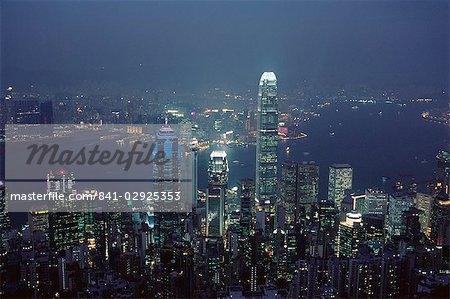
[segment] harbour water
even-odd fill
[[[354,176],[353,185],[355,190],[363,190],[369,187],[383,187],[389,190],[392,182],[400,178],[414,178],[420,188],[424,188],[425,182],[433,178],[437,169],[435,156],[440,149],[449,149],[449,127],[444,124],[433,123],[425,121],[421,118],[421,111],[427,108],[419,104],[400,106],[393,104],[380,104],[360,105],[358,109],[352,109],[353,105],[342,103],[320,110],[321,116],[304,123],[300,129],[309,136],[299,139],[280,142],[278,151],[280,163],[287,159],[300,162],[305,161],[315,161],[320,167],[320,197],[326,197],[328,168],[332,163],[350,163],[354,169]],[[235,186],[238,179],[247,177],[254,178],[255,168],[255,146],[244,147],[228,146],[225,149],[228,155],[229,167],[229,187]],[[199,159],[199,187],[205,190],[207,183],[207,165],[209,154],[214,148],[201,152]],[[289,147],[288,154],[285,147]]]

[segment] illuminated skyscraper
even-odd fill
[[[255,207],[255,189],[254,180],[250,179],[242,179],[238,181],[238,197],[240,200],[240,216],[239,225],[240,229],[239,246],[241,257],[239,261],[239,269],[240,267],[239,277],[245,290],[249,290],[250,289],[252,273],[252,245],[251,241],[254,235]]]
[[[443,174],[443,181],[437,191],[444,197],[449,198],[450,194],[450,163],[450,152],[448,151],[440,151],[437,155],[436,157],[438,161],[438,165],[441,170],[442,168]]]
[[[253,228],[255,215],[254,206],[255,208],[254,191],[254,181],[250,179],[241,179],[238,183],[238,196],[240,200],[240,225],[241,233],[242,237],[248,237],[252,234]]]
[[[371,189],[367,189],[365,193],[363,212],[364,215],[386,215],[387,209],[388,198],[388,194],[385,193],[381,190]]]
[[[361,241],[362,233],[361,223],[362,221],[362,215],[354,211],[347,214],[346,221],[342,221],[339,225],[339,229],[337,247],[337,251],[336,253],[338,257],[354,258],[358,257],[359,245]]]
[[[2,277],[5,275],[6,257],[6,253],[7,255],[6,249],[4,245],[5,243],[4,241],[6,233],[10,226],[9,219],[8,215],[5,210],[5,186],[1,180],[0,182],[0,277],[4,278]],[[0,282],[0,290],[2,286]],[[2,295],[2,291],[0,291],[0,295]]]
[[[155,166],[153,175],[155,179],[180,179],[180,142],[179,137],[173,128],[168,124],[166,118],[166,123],[160,128],[157,134],[156,149],[159,151],[164,151],[165,155],[168,159],[168,162]],[[181,229],[181,220],[179,214],[172,212],[162,212],[154,213],[150,212],[149,214],[150,218],[154,217],[154,227],[155,231],[154,236],[154,241],[160,245],[171,239],[179,233]],[[175,183],[168,181],[170,182],[156,182],[154,190],[160,192],[181,191],[181,187],[179,183]]]
[[[290,161],[283,161],[281,168],[281,184],[280,197],[285,215],[285,225],[281,227],[286,231],[281,233],[278,229],[278,243],[277,254],[281,256],[277,258],[277,276],[288,280],[288,281],[292,280],[292,274],[294,273],[295,269],[297,254],[297,239],[299,224],[298,226],[299,212],[299,201],[298,192],[299,187],[298,183],[299,177],[299,167],[298,163]],[[284,237],[285,240],[280,240],[280,237]]]
[[[351,166],[347,164],[334,164],[330,166],[329,171],[328,194],[328,200],[335,203],[336,207],[340,210],[340,205],[345,196],[352,188],[352,181],[353,171]]]
[[[198,192],[198,148],[194,147],[192,149],[193,161],[193,165],[192,169],[193,173],[192,194],[192,206],[193,208],[197,208]]]
[[[337,223],[338,216],[338,212],[335,207],[333,202],[329,202],[326,198],[319,201],[319,211],[318,209],[319,216],[319,233],[320,233],[323,245],[323,257],[330,257],[335,254],[334,250],[334,246],[338,230]]]
[[[389,239],[395,236],[399,236],[403,234],[406,229],[405,225],[404,212],[409,210],[409,208],[413,206],[414,202],[413,194],[403,193],[397,193],[389,196],[389,202],[387,216],[387,224],[386,222],[387,230],[387,235]]]
[[[207,209],[207,230],[206,232],[208,237],[221,237],[224,235],[225,217],[224,218],[225,210],[225,194],[228,181],[228,171],[227,154],[223,151],[213,151],[210,156],[208,171]]]
[[[433,203],[431,214],[430,224],[431,228],[430,232],[430,236],[437,246],[445,246],[445,248],[450,248],[450,201],[448,198],[436,197]]]
[[[278,110],[277,87],[277,78],[273,72],[264,72],[261,77],[259,82],[257,123],[257,138],[256,161],[256,199],[260,205],[273,210],[276,200],[277,188],[276,184],[277,176],[277,156],[278,134]]]
[[[298,217],[298,213],[297,209],[298,203],[298,165],[296,162],[286,161],[282,163],[281,170],[281,190],[280,194],[281,198],[281,202],[284,207],[286,215],[286,224],[289,229],[293,228],[295,221]]]
[[[307,162],[298,165],[298,194],[300,209],[305,211],[308,216],[311,210],[312,205],[317,203],[318,199],[319,185],[318,186],[319,178],[319,166],[312,162]]]
[[[47,210],[43,210],[41,211],[30,211],[28,214],[28,222],[30,229],[31,232],[40,231],[48,233],[49,227],[49,214]]]
[[[179,172],[180,148],[179,143],[179,139],[175,131],[167,123],[158,130],[157,136],[157,142],[156,149],[159,151],[164,151],[165,155],[169,160],[169,161],[155,168],[154,173],[155,178],[162,179],[178,179],[180,176]],[[164,184],[158,183],[158,188],[162,191],[166,191],[165,189],[173,191],[173,184]]]
[[[381,215],[367,214],[368,215],[363,215],[362,226],[365,243],[366,243],[370,250],[374,255],[381,255],[384,245],[384,219],[385,215]]]
[[[419,218],[421,225],[421,230],[424,234],[429,235],[430,228],[430,219],[433,202],[434,198],[431,195],[423,193],[417,193],[415,197],[414,202],[415,206],[420,210]]]
[[[49,223],[50,243],[51,247],[57,251],[60,251],[72,248],[80,243],[80,235],[81,237],[80,225],[82,218],[82,213],[76,212],[58,212],[58,213],[49,213]],[[47,176],[47,192],[58,192],[63,193],[66,195],[76,193],[74,173],[62,171],[57,173],[50,172]],[[44,218],[45,212],[39,216],[40,218]],[[38,226],[42,227],[44,226],[40,225]]]

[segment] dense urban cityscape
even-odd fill
[[[438,82],[417,83],[421,78],[403,78],[407,83],[386,82],[398,77],[379,72],[386,81],[364,79],[366,83],[346,78],[331,84],[299,76],[287,68],[266,68],[268,57],[258,56],[259,71],[250,74],[239,87],[232,81],[213,84],[216,68],[228,74],[227,66],[217,64],[205,54],[206,65],[211,64],[211,75],[195,75],[196,66],[174,78],[194,76],[184,85],[154,83],[132,86],[109,79],[102,61],[83,75],[81,85],[73,75],[63,85],[56,76],[2,66],[0,99],[0,298],[355,298],[450,298],[450,110],[448,85]],[[83,130],[94,136],[96,141],[69,137],[71,149],[83,148],[73,161],[65,149],[57,161],[42,162],[49,149],[42,151],[38,164],[46,175],[33,177],[30,159],[25,163],[13,148],[32,141],[38,146]],[[131,81],[146,74],[153,78],[157,65],[147,74],[143,70],[153,57],[150,53],[147,61],[135,53],[139,47],[134,47],[128,59],[139,66],[127,67],[123,73]],[[110,161],[110,153],[97,151],[99,158],[85,157],[84,150],[97,142],[111,143],[118,150]],[[41,196],[54,202],[58,198],[89,198],[93,201],[85,205],[59,203],[40,206]],[[15,35],[7,33],[2,39],[2,50],[18,61],[27,55],[15,57],[4,40],[15,42]],[[24,17],[10,6],[0,7],[5,18]],[[55,62],[61,52],[69,52],[72,45],[56,42]],[[151,38],[150,49],[169,42],[160,36]],[[145,161],[142,152],[136,153],[137,144],[145,146],[152,143]],[[174,53],[189,52],[190,43],[180,37],[181,48]],[[139,164],[145,168],[144,176],[135,177],[131,173]],[[166,56],[163,65],[170,74],[173,56]],[[118,155],[119,173],[108,168]],[[272,34],[262,21],[263,30],[269,37],[278,36],[282,29]],[[232,70],[240,81],[250,71]],[[129,145],[131,149],[129,164],[122,160]],[[376,62],[366,70],[376,79]],[[449,9],[446,1],[430,1],[440,4],[435,7]],[[194,33],[212,20],[208,19],[199,27],[194,19]],[[411,70],[408,62],[402,73],[422,74]],[[247,35],[235,46],[246,48]],[[448,71],[444,79],[438,71],[429,77],[438,76],[448,84]],[[140,205],[131,201],[149,199],[153,202]],[[186,61],[200,61],[200,57],[187,55]],[[133,189],[134,183],[144,184],[144,190]],[[130,19],[143,17],[133,10]],[[163,26],[169,35],[178,30]],[[157,210],[165,204],[172,204],[171,209]],[[75,12],[79,7],[73,3],[67,7]],[[94,206],[93,199],[102,201],[103,206]],[[108,54],[110,45],[106,42],[102,49]],[[241,24],[240,13],[235,11],[237,23]],[[443,51],[448,56],[448,37]],[[23,32],[6,22],[12,31]],[[83,58],[74,59],[74,64],[82,64]],[[155,2],[141,7],[165,5]],[[24,23],[26,30],[32,31],[30,23]],[[85,175],[74,165],[86,168]],[[203,81],[197,86],[189,86],[194,81]],[[253,3],[232,4],[253,7]],[[66,11],[60,15],[71,18],[71,14]],[[84,28],[80,32],[89,36],[90,32]],[[122,46],[133,42],[125,38]],[[203,44],[194,38],[192,44]]]
[[[193,182],[192,209],[191,213],[51,213],[45,211],[29,212],[20,228],[11,226],[3,197],[1,218],[2,230],[2,294],[26,297],[105,297],[114,296],[170,298],[211,297],[227,298],[239,296],[256,298],[339,297],[411,297],[416,295],[443,296],[448,292],[450,215],[449,207],[450,159],[448,148],[436,153],[435,167],[439,174],[425,186],[424,192],[418,192],[418,183],[398,180],[386,189],[370,186],[364,191],[355,192],[352,186],[353,168],[348,164],[334,164],[320,167],[320,171],[328,172],[327,198],[319,197],[319,165],[311,161],[279,161],[277,151],[281,137],[298,136],[300,123],[320,113],[293,109],[290,113],[278,113],[277,78],[273,72],[265,72],[259,82],[257,111],[241,111],[230,108],[209,108],[196,112],[174,107],[160,111],[142,106],[146,103],[140,99],[116,103],[125,107],[105,113],[103,106],[87,105],[83,99],[57,102],[43,100],[30,94],[22,94],[9,87],[3,97],[2,115],[6,123],[23,124],[70,123],[128,123],[133,126],[153,118],[153,122],[180,123],[188,123],[193,132],[192,149],[197,165],[199,152],[210,150],[207,173],[200,173],[196,167]],[[229,186],[229,164],[237,162],[227,159],[227,149],[231,147],[246,147],[256,145],[256,156],[244,158],[256,160],[255,177],[238,179],[236,186]],[[67,193],[76,192],[77,180],[70,172],[48,177],[49,190],[63,190]],[[207,176],[207,188],[199,189],[198,176]]]

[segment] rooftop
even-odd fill
[[[333,164],[332,163],[331,168],[351,168],[351,165],[347,164]]]
[[[261,85],[263,81],[267,81],[276,82],[277,80],[276,76],[274,72],[264,72],[261,77],[260,79],[260,83]]]
[[[210,154],[210,158],[214,158],[218,157],[222,158],[226,158],[227,156],[226,152],[222,150],[215,150]]]

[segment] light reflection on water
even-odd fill
[[[308,134],[308,138],[281,142],[278,150],[280,163],[286,159],[298,161],[316,161],[320,167],[320,197],[326,197],[328,166],[334,163],[350,163],[354,169],[354,185],[355,189],[363,190],[368,187],[383,187],[390,188],[390,182],[401,177],[414,177],[420,186],[433,177],[437,168],[435,158],[437,151],[447,148],[449,143],[448,126],[434,123],[427,122],[421,119],[420,114],[423,109],[420,105],[411,105],[404,107],[383,104],[371,105],[363,105],[356,111],[349,105],[341,104],[337,112],[334,106],[321,111],[322,116],[304,124],[301,130]],[[254,178],[255,156],[255,146],[244,147],[230,146],[225,148],[228,158],[230,170],[229,177],[229,187],[235,186],[238,179],[246,177]],[[207,163],[212,148],[199,154],[199,188],[204,189],[207,184]],[[289,155],[285,152],[289,145]]]

